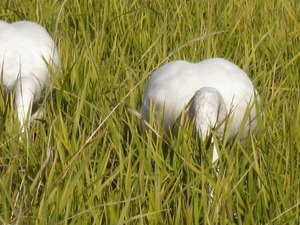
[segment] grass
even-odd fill
[[[232,224],[299,224],[300,218],[300,84],[299,80],[300,62],[300,5],[293,0],[263,1],[220,1],[216,0],[192,1],[151,1],[143,0],[125,1],[109,0],[99,1],[93,0],[53,1],[3,0],[0,9],[0,19],[8,21],[25,19],[37,22],[46,27],[57,43],[61,57],[62,66],[59,80],[53,82],[55,92],[46,92],[46,99],[41,103],[45,113],[44,118],[34,123],[27,138],[23,136],[23,142],[19,143],[20,132],[16,119],[11,98],[0,97],[0,223],[5,224]],[[183,59],[195,62],[210,57],[223,57],[237,64],[249,74],[260,94],[264,118],[259,124],[258,134],[252,136],[243,144],[236,141],[227,145],[219,143],[221,156],[219,161],[220,173],[216,175],[210,163],[211,155],[205,143],[201,143],[186,130],[181,130],[178,139],[168,141],[169,154],[165,154],[166,140],[155,134],[159,131],[144,130],[138,114],[146,82],[153,70],[170,60]],[[208,182],[215,190],[215,196],[209,208]]]

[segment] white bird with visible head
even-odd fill
[[[14,22],[10,24],[0,20],[0,72],[1,84],[9,91],[14,91],[15,97],[15,104],[17,111],[18,117],[22,131],[26,129],[29,123],[30,118],[34,112],[32,112],[32,107],[41,97],[45,88],[50,83],[51,73],[55,74],[60,66],[60,61],[57,49],[54,42],[46,30],[41,26],[35,23],[27,21],[22,21]]]
[[[154,72],[147,84],[141,109],[141,113],[143,118],[148,121],[151,114],[150,105],[153,105],[153,115],[156,120],[161,117],[164,130],[167,131],[173,127],[181,113],[186,109],[185,113],[193,120],[196,130],[203,141],[210,133],[212,128],[217,128],[216,133],[218,137],[222,139],[225,131],[229,132],[227,141],[233,140],[238,133],[241,140],[244,140],[248,135],[250,131],[256,129],[258,111],[256,105],[259,101],[258,95],[251,81],[245,72],[233,63],[221,58],[212,58],[195,63],[183,61],[174,61],[166,64]],[[213,162],[218,159],[218,153],[214,145]],[[245,123],[245,116],[248,118]]]

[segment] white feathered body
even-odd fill
[[[52,74],[54,74],[60,65],[60,59],[55,45],[52,39],[46,30],[41,26],[35,23],[27,21],[19,21],[10,24],[0,20],[0,67],[1,83],[10,91],[16,90],[16,97],[15,101],[21,125],[25,123],[26,118],[31,112],[31,107],[41,96],[43,91],[49,82]]]
[[[252,83],[246,73],[233,63],[221,58],[212,58],[195,63],[191,63],[186,61],[173,61],[161,67],[153,73],[147,85],[141,109],[142,116],[149,121],[150,107],[150,101],[152,101],[155,110],[153,115],[156,119],[163,109],[163,123],[166,130],[174,125],[174,123],[198,90],[204,87],[211,87],[219,91],[226,105],[227,110],[231,117],[230,131],[228,139],[232,139],[242,128],[241,139],[246,138],[249,133],[250,125],[250,120],[246,123],[245,127],[240,128],[247,109],[251,108],[251,112],[249,118],[255,118],[257,114],[256,109],[253,105],[255,98],[255,91]],[[256,121],[252,120],[251,126],[256,128]]]

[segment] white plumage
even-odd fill
[[[35,23],[27,21],[19,21],[10,24],[0,20],[0,68],[1,82],[5,89],[9,91],[14,91],[15,97],[15,105],[17,110],[18,118],[23,132],[26,129],[29,122],[30,118],[34,112],[32,112],[32,107],[40,98],[51,77],[51,73],[56,73],[58,67],[60,67],[60,61],[56,46],[47,31],[41,26]]]
[[[256,117],[258,113],[254,105],[255,99],[259,100],[256,92],[251,81],[245,72],[233,63],[221,58],[212,58],[195,63],[183,61],[174,61],[166,64],[154,72],[149,80],[145,91],[144,98],[141,108],[141,113],[143,118],[149,121],[150,111],[150,105],[153,105],[155,120],[162,114],[162,123],[165,131],[171,129],[184,109],[186,109],[186,113],[194,122],[196,130],[202,139],[205,139],[210,132],[212,128],[218,127],[217,134],[218,138],[223,138],[224,132],[229,132],[227,140],[231,140],[239,133],[242,140],[246,138],[251,130],[255,129],[257,125]],[[218,154],[214,145],[213,161],[217,160]],[[242,126],[245,116],[249,119]]]

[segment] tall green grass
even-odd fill
[[[46,27],[57,43],[61,57],[62,65],[60,79],[53,82],[54,93],[48,91],[41,105],[44,109],[44,118],[34,123],[28,137],[20,133],[14,112],[12,98],[0,95],[0,224],[210,224],[299,224],[300,218],[300,84],[299,80],[300,62],[300,4],[294,0],[236,1],[205,0],[201,1],[154,1],[80,0],[54,1],[3,0],[0,4],[0,19],[8,21],[23,20],[32,20]],[[257,135],[250,136],[244,144],[235,141],[229,144],[219,143],[220,158],[219,163],[220,172],[216,174],[211,163],[211,151],[208,145],[191,136],[188,130],[181,130],[178,139],[166,140],[158,130],[145,130],[137,113],[141,103],[146,82],[153,70],[170,60],[183,59],[195,62],[210,57],[223,57],[237,64],[249,74],[260,94],[264,118],[260,121]],[[216,190],[210,206],[208,184]],[[19,136],[23,136],[23,142],[19,142]]]

